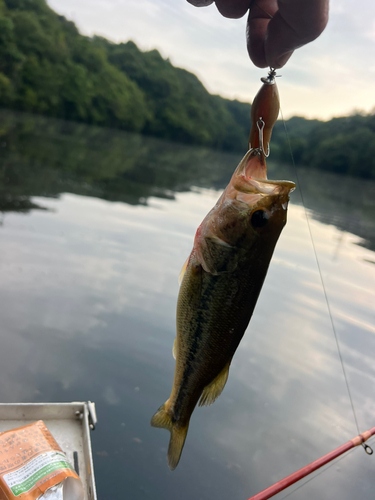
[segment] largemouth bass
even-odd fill
[[[249,323],[265,278],[276,243],[286,222],[289,194],[296,186],[291,181],[272,181],[267,179],[264,145],[269,146],[270,128],[265,142],[263,132],[266,127],[263,118],[258,116],[255,108],[253,119],[258,125],[259,134],[250,135],[251,147],[239,164],[226,188],[214,207],[205,218],[197,230],[192,251],[181,272],[181,283],[177,307],[177,334],[173,350],[176,361],[175,375],[171,395],[152,418],[150,425],[167,429],[171,432],[168,454],[168,465],[172,471],[178,464],[187,433],[191,414],[199,401],[199,406],[212,404],[221,393],[227,380],[231,361]],[[275,84],[264,82],[264,92],[270,92],[266,87]]]

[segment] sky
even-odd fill
[[[225,19],[219,14],[214,4],[201,8],[194,7],[185,0],[47,0],[48,4],[57,12],[74,21],[82,34],[89,35],[97,34],[116,42],[132,40],[143,50],[157,49],[176,66],[184,68],[196,74],[209,92],[233,99],[251,102],[260,86],[260,79],[268,70],[256,68],[250,61],[247,54],[245,34],[246,16],[238,20]],[[356,111],[369,112],[375,110],[375,2],[368,0],[331,0],[329,24],[323,34],[312,43],[297,50],[284,68],[277,72],[283,77],[278,80],[282,111],[285,119],[296,115],[326,120],[334,116],[348,115]]]

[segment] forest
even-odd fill
[[[223,98],[209,93],[195,75],[183,69],[175,67],[156,50],[142,52],[132,41],[116,44],[100,37],[87,37],[80,34],[74,24],[56,13],[42,0],[0,0],[0,107],[89,124],[126,130],[188,144],[196,144],[227,151],[245,151],[250,125],[251,104]],[[290,136],[290,147],[282,122],[276,123],[271,146],[272,158],[289,162],[292,148],[295,164],[365,178],[375,178],[375,114],[346,116],[325,122],[295,117],[285,122]]]

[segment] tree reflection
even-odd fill
[[[62,193],[67,192],[133,204],[146,204],[150,196],[173,199],[176,192],[189,190],[194,186],[219,189],[224,188],[240,158],[238,155],[216,151],[201,147],[193,147],[111,129],[107,129],[31,115],[2,111],[0,115],[1,124],[0,129],[0,211],[26,212],[44,208],[30,199],[35,196],[57,197]],[[365,246],[375,249],[375,182],[352,178],[299,167],[297,174],[290,165],[275,163],[269,160],[269,178],[283,178],[295,180],[302,190],[306,208],[313,210],[313,217],[361,237]],[[298,195],[293,195],[293,201],[298,204]]]
[[[12,195],[0,195],[0,212],[4,213],[7,212],[20,212],[27,213],[34,209],[41,210],[47,210],[46,208],[39,205],[31,201],[28,197],[22,196],[17,196],[13,197]]]

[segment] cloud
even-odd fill
[[[250,63],[247,53],[245,39],[246,16],[239,20],[224,19],[213,5],[198,9],[183,0],[161,0],[157,2],[146,0],[47,0],[50,6],[76,23],[80,30],[87,35],[98,34],[118,42],[133,39],[142,50],[158,49],[165,58],[169,57],[173,64],[195,73],[210,92],[251,102],[259,87],[259,79],[266,71],[256,68]],[[280,90],[284,116],[300,115],[325,119],[339,115],[349,114],[355,110],[371,111],[375,105],[373,86],[375,66],[372,62],[375,49],[375,5],[368,0],[360,0],[354,4],[348,0],[333,0],[331,4],[330,19],[327,29],[314,43],[299,49],[281,71]]]

